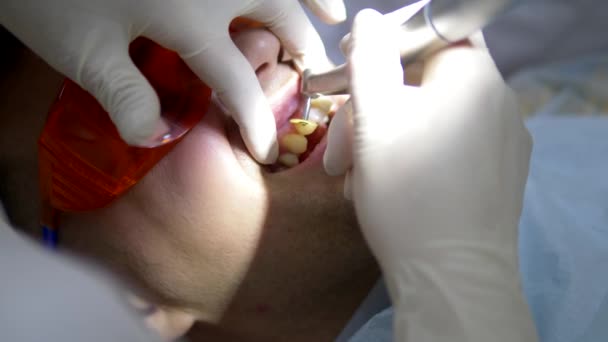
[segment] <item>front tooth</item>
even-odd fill
[[[328,114],[317,108],[310,108],[308,119],[312,121],[316,122],[320,124],[326,124],[328,121]]]
[[[304,136],[294,133],[290,133],[283,136],[280,141],[282,146],[288,151],[294,154],[300,154],[306,151],[308,141]]]
[[[311,100],[311,107],[320,109],[322,111],[327,114],[328,113],[330,113],[333,106],[333,101],[328,97],[324,96],[320,96]]]
[[[280,155],[278,159],[281,164],[288,167],[293,167],[299,164],[299,161],[298,156],[292,153],[285,153]]]
[[[318,126],[318,123],[312,121],[300,119],[291,119],[290,122],[297,132],[301,135],[306,136],[311,134],[315,131]]]

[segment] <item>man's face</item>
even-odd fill
[[[69,247],[102,260],[130,280],[150,299],[168,307],[185,309],[200,319],[213,322],[235,319],[241,314],[254,313],[280,316],[302,306],[344,290],[352,282],[367,279],[370,285],[377,273],[375,264],[357,227],[351,203],[343,199],[343,178],[329,177],[323,172],[322,157],[325,143],[324,138],[303,163],[291,169],[272,173],[255,162],[244,146],[237,127],[218,108],[212,107],[201,122],[135,187],[108,207],[91,213],[65,215],[62,219],[63,242]],[[287,118],[299,109],[298,75],[289,64],[280,62],[281,46],[275,36],[262,28],[238,33],[233,39],[256,70],[265,93],[274,109],[280,137],[289,125]]]

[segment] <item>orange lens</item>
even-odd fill
[[[43,224],[55,226],[55,209],[66,212],[94,210],[108,205],[135,184],[161,159],[173,148],[180,139],[152,148],[131,147],[122,140],[109,117],[93,96],[71,81],[66,79],[57,99],[50,109],[46,124],[39,139],[39,177],[43,209]],[[176,53],[166,49],[144,38],[138,38],[130,46],[131,58],[156,91],[161,103],[161,115],[171,125],[187,131],[199,122],[209,107],[211,91],[187,66]],[[260,23],[244,18],[237,18],[230,25],[229,30],[232,34],[245,29],[263,27]]]
[[[178,140],[155,148],[141,148],[128,146],[120,137],[108,115],[91,95],[70,80],[66,80],[55,103],[51,107],[45,127],[39,139],[39,174],[43,205],[63,211],[86,211],[106,206],[140,180],[151,168],[173,148]],[[139,38],[130,45],[130,53],[133,60],[156,91],[160,99],[162,116],[170,122],[188,130],[201,120],[209,107],[211,91],[187,66],[176,53],[163,48],[147,39]]]

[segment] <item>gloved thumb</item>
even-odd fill
[[[352,174],[349,170],[352,168],[353,156],[353,139],[352,102],[348,101],[336,113],[328,130],[327,137],[327,146],[323,158],[323,162],[326,173],[333,176],[345,175],[343,192],[345,199],[352,200]]]
[[[336,113],[328,129],[327,138],[327,146],[324,155],[323,162],[326,173],[332,176],[337,176],[345,174],[352,166],[353,142],[352,102],[348,100]]]
[[[399,51],[391,46],[388,35],[389,29],[379,13],[372,10],[363,10],[356,16],[353,26],[352,37],[345,46],[349,70],[352,99],[343,106],[336,113],[328,132],[327,146],[324,156],[324,165],[326,172],[330,175],[341,175],[345,173],[352,167],[353,157],[360,149],[376,143],[377,137],[386,131],[380,125],[393,125],[398,123],[389,119],[391,110],[390,105],[397,98],[393,95],[402,88],[403,82]]]
[[[345,21],[347,16],[345,6],[343,0],[303,0],[304,3],[310,8],[313,13],[317,16],[324,22],[328,24],[335,24]]]
[[[77,78],[71,77],[95,97],[109,114],[123,140],[131,145],[146,147],[154,147],[161,143],[163,136],[170,133],[170,128],[160,117],[160,105],[158,97],[151,85],[134,64],[129,56],[127,49],[128,44],[120,45],[115,42],[113,48],[106,47],[103,52],[96,51],[91,59],[83,63],[83,67]]]
[[[353,105],[354,139],[355,149],[369,148],[371,143],[378,143],[391,138],[391,130],[399,129],[400,114],[403,114],[399,109],[404,90],[403,77],[403,71],[398,47],[393,43],[399,29],[398,25],[384,19],[381,14],[373,10],[363,10],[355,17],[347,56]]]

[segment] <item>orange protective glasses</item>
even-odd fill
[[[57,227],[57,211],[67,212],[92,210],[106,206],[134,185],[161,159],[173,148],[180,139],[154,148],[142,148],[129,146],[120,137],[109,117],[93,96],[71,81],[66,79],[56,100],[50,110],[47,121],[39,140],[39,177],[43,211],[42,216],[42,227]],[[187,66],[175,52],[165,49],[145,38],[138,38],[130,46],[131,58],[156,91],[160,99],[162,116],[186,130],[192,128],[205,114],[210,104],[211,90]],[[239,18],[231,24],[230,31],[234,32],[253,27],[261,27],[259,23]]]

